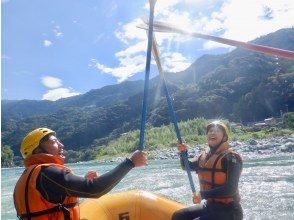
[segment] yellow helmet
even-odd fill
[[[222,129],[222,130],[224,134],[225,137],[226,135],[228,141],[229,134],[229,130],[225,123],[222,122],[218,120],[216,121],[214,121],[208,124],[206,128],[206,135],[211,127],[215,127],[215,126],[221,129]]]
[[[24,159],[31,155],[32,155],[33,151],[38,147],[40,142],[43,137],[49,134],[57,135],[56,134],[56,132],[50,129],[46,128],[38,128],[27,134],[27,135],[23,140],[21,144],[20,151]]]

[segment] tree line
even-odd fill
[[[72,163],[107,158],[125,155],[137,148],[139,141],[139,131],[138,129],[121,134],[118,138],[113,138],[109,141],[102,144],[99,139],[94,141],[91,147],[78,150],[69,149],[65,146],[66,163]],[[294,112],[283,114],[283,124],[276,127],[267,128],[262,130],[254,131],[248,127],[241,127],[231,126],[230,122],[226,121],[230,131],[230,139],[233,141],[244,141],[252,138],[257,139],[293,134],[294,128]],[[173,124],[169,124],[158,127],[147,126],[145,144],[147,152],[157,149],[161,149],[175,147],[176,137]],[[203,118],[198,118],[190,120],[179,122],[179,127],[186,143],[193,145],[205,143],[205,126],[210,121]],[[22,166],[22,158],[19,156],[15,156],[10,146],[6,145],[1,146],[1,167]]]

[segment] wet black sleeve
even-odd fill
[[[44,168],[41,172],[37,180],[37,188],[41,193],[43,197],[49,201],[55,203],[64,201],[65,196],[69,196],[87,198],[97,198],[105,194],[115,187],[121,180],[134,166],[131,160],[127,159],[112,170],[92,180],[88,180],[84,177],[78,176],[65,169],[61,169],[58,167],[54,167],[52,166]]]
[[[204,199],[210,198],[214,198],[228,196],[233,196],[236,192],[238,188],[238,184],[240,175],[242,170],[242,163],[241,159],[237,156],[233,154],[227,154],[222,160],[222,166],[225,171],[226,171],[227,177],[226,183],[224,185],[205,192],[201,192],[201,197]]]
[[[197,171],[198,169],[198,162],[197,160],[193,161],[188,160],[190,169],[193,171]],[[184,161],[181,155],[180,157],[180,163],[183,170],[187,170],[185,168]],[[188,156],[187,152],[184,153]]]

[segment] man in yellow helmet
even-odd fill
[[[107,173],[98,177],[97,173],[90,172],[84,177],[78,176],[72,173],[70,169],[64,165],[63,145],[58,139],[55,132],[47,128],[38,128],[31,132],[23,139],[20,150],[24,160],[25,169],[18,181],[15,187],[14,194],[14,202],[18,217],[21,219],[48,219],[57,220],[62,219],[69,220],[75,220],[79,219],[78,197],[89,198],[97,198],[107,193],[134,167],[138,167],[146,165],[147,161],[146,153],[139,151],[135,151],[130,158],[127,158],[115,168]]]
[[[239,178],[242,170],[242,160],[240,155],[231,149],[228,143],[228,128],[222,121],[215,121],[207,125],[206,130],[206,135],[209,148],[200,154],[197,159],[189,162],[190,169],[195,171],[198,175],[200,187],[200,195],[199,193],[193,197],[193,202],[198,205],[195,205],[178,211],[173,214],[172,220],[199,220],[203,219],[208,220],[239,220],[243,218],[243,213],[240,203],[240,199],[238,187]],[[187,152],[188,145],[178,143],[177,145],[180,152]],[[181,165],[184,170],[183,161],[181,157]],[[207,201],[201,204],[201,199],[205,199]]]

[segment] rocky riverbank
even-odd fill
[[[282,137],[278,137],[267,139],[259,140],[251,139],[247,141],[243,142],[237,141],[229,143],[235,151],[242,153],[246,155],[246,154],[250,153],[265,154],[290,153],[294,153],[294,133],[290,136]],[[156,159],[163,159],[178,158],[177,148],[169,148],[171,149],[158,150],[152,151],[148,153],[149,158]],[[188,152],[189,156],[197,155],[201,150],[205,149],[206,145],[197,145],[195,146],[190,146],[189,150]]]
[[[251,154],[268,155],[282,153],[294,153],[294,133],[293,135],[282,137],[278,137],[267,139],[263,139],[259,140],[251,139],[247,141],[241,142],[239,141],[229,142],[233,149],[245,156],[246,155]],[[167,148],[163,149],[148,151],[148,159],[175,159],[179,158],[178,152],[176,148]],[[206,145],[205,144],[201,145],[189,146],[188,155],[193,158],[195,155],[199,154],[201,150],[205,149]],[[124,159],[124,157],[118,157],[109,161],[120,161]]]
[[[260,155],[269,155],[283,153],[294,153],[294,132],[292,135],[280,137],[276,137],[267,139],[255,140],[257,139],[252,139],[242,142],[238,141],[229,142],[233,149],[240,153],[244,158],[247,155],[253,155],[251,154]],[[179,157],[177,149],[174,147],[173,148],[169,148],[147,151],[149,160],[155,159],[153,160],[172,159],[178,159]],[[198,154],[205,149],[206,145],[202,144],[203,145],[195,145],[189,147],[188,152],[189,157],[193,157]],[[121,161],[125,159],[126,155],[122,155],[122,156],[110,158],[111,159],[107,159],[97,160],[100,162],[116,162]],[[84,163],[83,161],[79,163]]]

